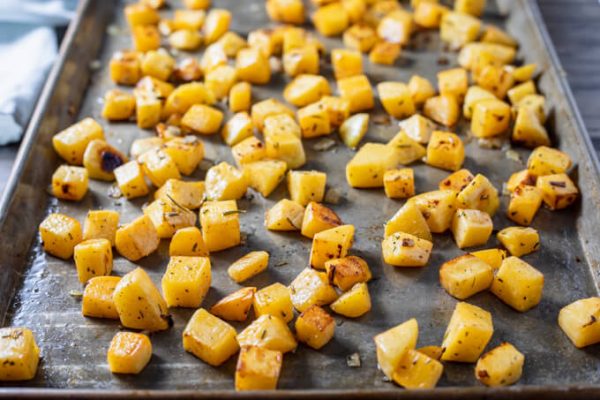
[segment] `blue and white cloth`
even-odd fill
[[[21,139],[48,73],[55,60],[58,50],[57,38],[55,28],[68,25],[73,16],[78,0],[0,0],[0,145],[16,142]]]

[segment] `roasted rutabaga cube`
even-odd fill
[[[348,163],[346,166],[346,179],[350,186],[357,188],[371,188],[383,186],[385,171],[396,168],[400,162],[400,155],[395,147],[378,143],[365,143]]]
[[[256,346],[285,353],[296,350],[297,342],[294,336],[285,321],[278,317],[269,314],[260,316],[249,325],[241,332],[237,336],[240,346]]]
[[[112,373],[125,374],[137,374],[141,372],[149,362],[152,355],[152,345],[148,336],[140,333],[126,332],[117,332],[113,338],[107,353],[107,360],[109,368]]]
[[[395,169],[389,170],[384,173],[384,190],[387,197],[392,198],[408,198],[414,196],[415,192],[414,183],[414,171],[410,168],[404,168],[402,169]]]
[[[560,327],[576,347],[580,348],[600,342],[600,297],[592,297],[578,300],[562,308],[559,313],[558,319],[558,323]]]
[[[92,118],[85,118],[55,135],[52,140],[53,146],[56,152],[66,161],[70,164],[79,165],[83,165],[83,157],[88,144],[95,139],[104,139],[104,134],[102,126]]]
[[[204,242],[201,231],[197,227],[193,226],[179,229],[176,231],[171,240],[169,247],[169,254],[171,257],[178,256],[203,257],[207,257],[209,253]]]
[[[256,293],[256,287],[245,287],[235,292],[228,295],[211,307],[210,313],[225,320],[232,321],[245,321],[252,306],[255,293]]]
[[[404,130],[400,130],[387,144],[388,147],[395,149],[398,164],[399,163],[405,165],[411,164],[411,163],[422,159],[427,153],[426,149],[406,132]]]
[[[264,224],[267,229],[275,231],[291,231],[300,230],[301,228],[305,211],[304,207],[300,204],[294,201],[286,199],[282,199],[266,212]]]
[[[322,308],[316,305],[313,305],[308,308],[298,316],[295,325],[296,335],[299,341],[300,341],[315,349],[320,349],[325,345],[333,338],[336,324],[334,319]]]
[[[264,315],[270,315],[278,317],[287,323],[293,319],[293,305],[289,288],[278,282],[263,288],[255,293],[253,303],[254,312],[257,317]]]
[[[120,319],[113,299],[113,294],[116,287],[120,281],[122,277],[112,276],[98,276],[90,279],[85,288],[82,299],[82,315],[89,317],[116,319]]]
[[[209,201],[204,203],[200,210],[200,224],[202,228],[202,235],[208,250],[210,252],[223,250],[238,245],[241,241],[239,215],[240,213],[234,200],[228,200],[226,201]]]
[[[176,256],[171,257],[164,274],[162,278],[162,289],[166,302],[169,307],[181,307],[198,308],[202,303],[211,285],[211,265],[209,257],[198,257]]]
[[[565,173],[560,174],[548,175],[537,177],[536,186],[540,190],[544,204],[552,210],[557,210],[565,208],[573,204],[578,197],[579,191],[576,185]]]
[[[305,20],[304,3],[300,0],[268,0],[265,5],[269,17],[274,21],[291,24],[303,24]]]
[[[270,158],[277,159],[286,162],[290,169],[300,167],[306,163],[306,156],[301,139],[291,132],[279,132],[281,133],[265,135],[266,156]]]
[[[542,191],[538,188],[534,186],[518,185],[511,194],[507,214],[508,218],[521,225],[530,225],[542,203]]]
[[[424,115],[429,118],[438,123],[448,127],[454,126],[458,121],[460,114],[460,106],[455,96],[446,94],[447,95],[439,95],[434,97],[428,98],[425,102],[423,110]]]
[[[493,216],[499,206],[499,202],[498,191],[486,177],[481,174],[477,174],[470,183],[459,192],[456,198],[456,207],[463,209],[477,209],[486,212],[492,216]]]
[[[252,121],[248,113],[244,111],[236,114],[226,123],[221,131],[221,134],[224,140],[228,145],[233,146],[245,139],[253,136],[253,126]]]
[[[150,150],[140,156],[138,161],[142,164],[142,169],[146,177],[158,188],[162,186],[168,179],[180,179],[181,177],[177,164],[174,161],[163,149],[154,149],[154,150]],[[119,182],[117,170],[120,168],[115,169],[115,174],[117,177],[117,182]],[[139,179],[143,179],[138,175]]]
[[[186,351],[191,353],[203,361],[213,366],[218,366],[222,364],[239,350],[239,346],[235,329],[227,323],[215,316],[214,316],[201,307],[193,314],[183,332],[183,346]]]
[[[311,202],[306,207],[302,221],[302,226],[301,231],[302,235],[312,239],[316,233],[342,225],[342,221],[334,211],[319,203]]]
[[[263,130],[266,119],[271,116],[275,116],[281,114],[288,114],[291,118],[295,118],[295,114],[293,110],[278,100],[273,98],[271,98],[256,103],[252,106],[251,111],[251,115],[254,125],[259,131]]]
[[[237,283],[241,283],[259,274],[267,269],[269,260],[269,253],[265,251],[253,251],[248,253],[241,258],[232,263],[227,270],[228,275]]]
[[[106,239],[110,241],[112,246],[114,245],[115,239],[115,234],[118,227],[119,219],[119,212],[110,210],[90,210],[87,214],[83,227],[83,240],[96,239]]]
[[[367,76],[363,75],[358,75],[342,79],[337,81],[338,90],[341,97],[349,102],[350,106],[350,112],[355,113],[372,109],[374,106],[373,90]]]
[[[507,130],[510,126],[511,112],[510,106],[506,103],[497,99],[483,99],[475,103],[473,107],[473,113],[471,123],[471,131],[475,137],[484,138],[496,136],[501,134]]]
[[[112,246],[109,240],[105,239],[90,239],[77,244],[74,249],[74,260],[80,282],[85,283],[90,279],[96,276],[101,276],[108,275],[112,272],[113,262]]]
[[[331,52],[331,62],[334,72],[335,79],[340,79],[363,74],[362,55],[359,51],[351,49],[333,49]]]
[[[371,300],[367,284],[363,282],[355,284],[351,289],[344,293],[335,301],[330,306],[331,310],[338,314],[352,318],[356,318],[365,314],[371,309]]]
[[[338,297],[334,287],[330,285],[326,273],[310,268],[304,268],[290,284],[289,291],[291,300],[295,309],[302,312],[309,308],[310,306],[315,305],[321,306],[329,304],[335,301]]]
[[[442,71],[437,74],[438,83],[438,87],[441,94],[448,94],[454,96],[462,103],[468,89],[468,78],[467,71],[463,68],[455,68]]]
[[[501,244],[509,251],[511,255],[518,257],[528,254],[539,249],[540,245],[540,238],[538,233],[534,228],[516,227],[509,227],[498,232],[497,237]]]
[[[345,257],[352,246],[355,229],[353,225],[342,225],[337,227],[322,231],[316,234],[313,239],[310,256],[310,266],[317,269],[324,269],[326,261],[338,258]]]
[[[72,166],[62,165],[55,171],[52,177],[52,194],[56,197],[63,200],[79,201],[84,197],[88,190],[89,179],[88,176],[88,172],[85,168]]]
[[[252,99],[252,88],[250,84],[246,82],[238,82],[233,86],[229,92],[229,102],[228,100],[229,107],[232,112],[236,112],[249,111]]]
[[[470,254],[467,254],[451,260],[442,265],[439,272],[441,286],[451,295],[459,299],[463,300],[477,293],[487,289],[491,286],[494,276],[492,267],[480,259]]]
[[[408,202],[413,202],[421,212],[427,223],[431,232],[436,233],[442,233],[451,227],[452,219],[456,209],[456,192],[451,190],[439,190],[420,194],[411,198]]]
[[[312,17],[315,27],[323,36],[335,36],[340,34],[348,27],[349,21],[348,16],[341,3],[333,3],[319,7]]]
[[[53,213],[46,217],[39,227],[39,231],[44,251],[57,257],[64,259],[69,259],[73,254],[74,248],[82,239],[82,231],[80,223],[76,220],[66,215],[57,213]]]
[[[241,167],[245,164],[258,161],[263,160],[267,157],[267,154],[265,144],[255,137],[253,136],[245,139],[240,142],[232,147],[232,154],[235,161],[238,166]]]
[[[366,261],[360,257],[354,256],[348,256],[341,258],[332,260],[325,262],[325,268],[329,283],[335,285],[343,291],[346,291],[352,288],[356,283],[367,282],[373,277]]]
[[[428,99],[435,96],[436,90],[428,79],[418,75],[413,75],[408,83],[408,87],[416,107],[421,107],[426,101]]]
[[[435,129],[435,125],[433,122],[419,114],[414,114],[414,115],[400,122],[399,125],[402,130],[405,131],[408,136],[419,143],[424,144],[429,142],[431,135]]]
[[[205,179],[205,194],[209,200],[236,200],[241,198],[246,192],[248,185],[248,181],[243,171],[238,169],[224,161],[208,169]]]
[[[539,177],[540,176],[566,173],[571,166],[573,164],[569,155],[557,149],[544,146],[539,146],[530,155],[527,162],[527,167],[531,174]]]
[[[212,44],[222,37],[228,30],[232,19],[232,15],[229,11],[222,9],[216,9],[216,8],[209,11],[203,24],[202,31],[206,44]]]
[[[442,347],[444,350],[440,360],[447,361],[467,362],[472,363],[477,361],[491,338],[493,334],[493,328],[492,317],[490,313],[478,307],[464,302],[457,303],[444,336]]]
[[[178,229],[194,226],[197,218],[196,213],[186,208],[170,199],[157,199],[144,208],[144,215],[148,216],[156,229],[159,238],[171,238]]]
[[[122,165],[128,161],[127,157],[117,149],[103,140],[99,139],[93,139],[88,145],[84,154],[83,164],[87,171],[89,178],[108,181],[112,181],[116,178],[113,173],[114,169]]]
[[[287,165],[284,161],[274,160],[263,160],[244,164],[242,168],[249,186],[257,191],[267,198],[278,186],[281,181],[285,178],[285,174],[287,170]]]
[[[443,5],[436,3],[438,2],[423,1],[419,1],[414,8],[414,19],[417,24],[422,27],[432,29],[439,28],[443,15],[449,11],[449,9]]]
[[[330,134],[332,130],[328,110],[324,108],[323,104],[319,102],[316,102],[299,109],[297,115],[303,138],[312,138]]]
[[[163,113],[166,118],[174,114],[179,114],[184,115],[194,104],[211,104],[215,101],[214,96],[211,91],[210,92],[202,82],[191,82],[180,85],[170,94],[168,96],[163,109]],[[211,113],[215,118],[218,114]],[[211,128],[215,129],[213,125]]]
[[[459,48],[470,42],[474,42],[478,37],[481,26],[481,21],[478,19],[472,16],[458,12],[447,12],[442,18],[440,28],[440,36],[443,41],[449,43],[452,47]]]
[[[472,119],[475,105],[479,102],[483,100],[496,99],[495,95],[489,91],[478,86],[474,85],[469,87],[467,91],[464,99],[463,108],[463,116],[467,119]]]
[[[479,210],[472,210],[458,209],[454,215],[451,228],[457,247],[462,248],[482,245],[486,244],[493,230],[493,223],[489,214]]]
[[[195,136],[190,135],[185,137],[172,139],[166,142],[163,149],[165,153],[171,157],[175,163],[180,173],[187,176],[194,172],[204,157],[204,144]]]
[[[415,112],[415,108],[411,94],[406,84],[399,82],[382,82],[377,85],[377,88],[380,100],[386,112],[392,116],[399,119],[406,118],[414,114]]]
[[[382,241],[382,249],[384,261],[391,265],[401,267],[421,267],[426,265],[428,261],[433,247],[433,243],[429,241],[407,233],[401,232],[397,232],[387,237]]]
[[[497,272],[490,290],[505,303],[520,312],[524,312],[536,306],[541,301],[544,283],[544,275],[532,266],[524,261],[516,257],[508,257],[503,261],[501,266]]]
[[[417,206],[415,202],[407,201],[394,215],[390,220],[386,222],[384,236],[387,237],[397,232],[404,232],[432,242],[432,236],[427,222],[420,210]]]
[[[413,349],[409,349],[403,359],[399,366],[394,372],[392,377],[393,381],[407,389],[430,389],[435,387],[443,372],[443,364],[437,360],[427,355],[423,352]]]
[[[154,197],[156,199],[161,199],[164,201],[169,201],[176,203],[185,208],[194,210],[199,208],[204,200],[205,184],[203,181],[184,181],[176,179],[168,179],[162,187],[155,192]]]
[[[311,201],[320,202],[322,201],[325,193],[327,175],[324,172],[314,171],[288,171],[287,182],[288,190],[291,200],[305,206]]]
[[[113,293],[113,299],[122,325],[128,328],[152,331],[158,331],[165,330],[172,325],[172,319],[168,312],[168,307],[159,290],[154,284],[149,276],[142,268],[138,267],[124,276],[117,285]]]
[[[316,102],[322,98],[323,96],[331,93],[328,81],[323,76],[308,74],[302,74],[294,78],[285,88],[283,94],[284,97],[287,102],[297,107],[303,107]]]
[[[236,57],[236,66],[238,78],[243,81],[258,85],[263,85],[268,83],[271,78],[271,70],[268,58],[258,49],[252,48],[246,48],[239,51]]]
[[[115,240],[115,246],[120,255],[132,261],[136,261],[150,254],[156,250],[161,242],[157,231],[152,221],[147,215],[143,215],[131,222],[117,229]]]
[[[451,174],[439,183],[439,190],[453,190],[459,192],[463,190],[474,178],[470,171],[466,169],[461,169]]]
[[[140,164],[136,161],[130,161],[118,167],[113,171],[120,191],[127,199],[131,199],[147,195],[149,193],[149,189],[145,179],[143,170]]]
[[[431,136],[430,140],[427,147],[426,163],[432,166],[453,171],[459,170],[463,165],[465,157],[464,145],[461,139],[454,133],[439,131],[434,131]]]
[[[475,369],[475,377],[482,383],[487,386],[506,386],[514,384],[520,379],[525,359],[524,355],[510,343],[505,342],[484,354],[477,362]]]
[[[235,377],[235,388],[238,391],[251,390],[272,390],[276,389],[282,364],[283,356],[281,352],[256,346],[245,346],[241,348],[236,368]],[[274,0],[270,0],[267,4],[271,4]]]
[[[39,361],[39,355],[40,351],[36,343],[33,332],[29,329],[21,327],[8,327],[0,329],[0,381],[21,381],[33,379],[35,377]]]
[[[389,379],[393,378],[394,372],[398,370],[409,350],[413,350],[416,346],[419,330],[417,320],[413,318],[405,322],[375,336],[374,339],[376,347],[377,357],[378,364],[380,368]]]
[[[472,255],[480,259],[485,262],[489,265],[496,271],[501,265],[503,261],[507,256],[507,251],[502,249],[494,248],[492,249],[488,249],[477,251],[471,252]]]
[[[351,116],[343,121],[339,129],[339,134],[344,144],[350,148],[355,149],[367,132],[369,123],[369,114],[365,113],[360,113]]]

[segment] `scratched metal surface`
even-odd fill
[[[114,7],[114,14],[105,23],[103,15],[111,15],[111,2],[83,2],[78,30],[73,32],[70,50],[62,55],[66,61],[55,77],[57,82],[46,94],[18,162],[20,166],[3,202],[0,229],[4,238],[0,255],[0,321],[5,325],[27,326],[34,330],[43,357],[36,377],[32,382],[0,385],[0,395],[16,395],[14,388],[88,389],[146,396],[146,390],[165,390],[164,394],[225,394],[232,390],[235,356],[220,368],[212,368],[182,350],[181,333],[193,310],[172,309],[175,325],[166,332],[151,334],[154,349],[151,363],[137,376],[115,376],[108,371],[105,359],[108,344],[119,327],[118,322],[81,317],[80,302],[68,293],[82,290],[72,262],[65,262],[42,253],[35,228],[49,211],[61,211],[82,221],[88,209],[113,209],[121,212],[121,223],[129,222],[141,213],[140,207],[148,198],[131,201],[110,199],[107,195],[110,184],[92,181],[89,193],[81,203],[59,202],[47,195],[44,189],[53,170],[60,162],[49,146],[51,136],[74,119],[93,115],[104,125],[108,141],[126,151],[133,139],[153,135],[130,124],[108,123],[100,118],[100,100],[105,90],[114,86],[108,79],[107,62],[114,51],[130,47],[129,37],[122,15],[122,2]],[[599,191],[597,166],[569,93],[556,69],[553,53],[545,46],[543,26],[538,29],[539,13],[524,0],[494,3],[484,16],[487,21],[504,25],[521,40],[520,58],[527,62],[538,61],[544,71],[538,83],[551,105],[549,122],[554,139],[575,159],[574,176],[583,191],[583,199],[572,209],[553,213],[542,208],[532,226],[541,231],[541,250],[523,258],[545,274],[546,282],[542,304],[527,313],[517,313],[489,293],[481,293],[467,300],[492,312],[495,330],[489,349],[505,340],[515,344],[526,356],[524,374],[518,385],[507,392],[483,389],[474,378],[472,364],[446,363],[439,390],[428,395],[530,395],[558,390],[557,386],[577,388],[600,385],[600,348],[575,349],[555,323],[559,308],[576,299],[597,294],[597,278],[600,253],[597,232]],[[296,353],[286,355],[279,385],[289,396],[300,393],[308,395],[358,393],[373,395],[411,395],[383,380],[377,368],[372,336],[414,316],[420,323],[419,346],[439,344],[456,301],[438,285],[438,268],[443,262],[461,254],[449,234],[435,236],[434,252],[427,267],[420,269],[397,269],[383,263],[379,252],[384,223],[403,203],[385,198],[382,190],[358,190],[349,188],[344,177],[344,166],[353,154],[332,134],[337,145],[324,153],[312,149],[319,139],[304,141],[309,161],[302,169],[316,169],[328,172],[328,187],[340,191],[342,201],[331,206],[346,223],[355,224],[357,231],[352,253],[367,259],[375,278],[369,285],[374,307],[367,315],[354,320],[338,317],[335,338],[319,352],[301,345]],[[245,283],[260,288],[278,280],[286,285],[306,266],[311,242],[298,234],[284,234],[267,231],[263,226],[264,212],[287,194],[283,184],[267,200],[254,193],[238,203],[247,213],[240,215],[245,245],[211,255],[214,283],[202,306],[207,307],[239,287],[224,273],[229,263],[251,250],[264,249],[272,253],[268,271]],[[436,71],[455,65],[455,54],[445,51],[436,32],[419,32],[394,68],[364,64],[373,84],[386,80],[407,80],[415,72],[434,80]],[[525,164],[507,158],[504,151],[483,149],[474,142],[468,142],[465,167],[488,176],[497,187]],[[269,25],[260,0],[214,0],[214,6],[233,10],[233,30],[245,34],[257,27]],[[116,256],[113,273],[121,276],[140,264],[158,284],[168,261],[168,241],[162,241],[159,251],[135,264]],[[448,173],[420,164],[414,165],[418,193],[433,189]],[[233,161],[230,152],[218,135],[205,139],[207,159]],[[397,131],[395,121],[389,124],[372,124],[365,141],[387,142]],[[255,100],[279,95],[288,78],[278,75],[268,87],[256,87],[253,93]],[[504,215],[508,199],[503,196],[501,208],[494,220],[496,230],[510,225]],[[358,351],[362,361],[361,368],[348,368],[345,357]],[[93,72],[87,87],[87,64],[97,58],[103,67]],[[109,22],[112,27],[99,54],[94,49]],[[342,45],[339,39],[325,39],[328,49]],[[462,122],[456,130],[466,139],[466,125]],[[193,177],[201,180],[206,172],[200,168]],[[323,71],[331,79],[331,68],[324,63]],[[493,237],[487,247],[498,245]],[[499,10],[510,10],[504,18]],[[519,150],[523,160],[528,152]],[[42,392],[59,395],[64,392]]]

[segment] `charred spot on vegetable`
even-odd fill
[[[114,153],[110,151],[103,151],[101,154],[101,166],[102,170],[109,173],[114,171],[118,167],[124,164],[123,158],[118,154]]]

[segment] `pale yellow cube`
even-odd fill
[[[435,387],[443,372],[443,364],[437,360],[417,350],[409,349],[404,359],[399,367],[393,374],[392,378],[395,383],[407,389],[431,389]]]
[[[39,231],[44,251],[54,256],[64,259],[69,259],[73,254],[75,246],[82,241],[82,231],[80,223],[75,219],[63,214],[57,213],[52,213],[45,218],[39,226]]]
[[[282,364],[283,356],[281,352],[256,346],[243,346],[240,351],[235,374],[235,387],[236,391],[256,390],[272,390],[276,389]],[[266,5],[271,4],[275,1],[281,2],[283,0],[269,0]],[[302,6],[302,1],[297,2]]]
[[[6,327],[0,329],[0,381],[21,381],[30,380],[34,378],[36,374],[39,361],[40,350],[36,343],[33,332],[29,328],[15,327]]]
[[[475,369],[475,377],[483,384],[490,387],[499,386],[507,386],[515,383],[521,378],[525,357],[521,352],[510,343],[505,342],[486,353],[478,360]]]
[[[52,176],[52,194],[56,197],[63,200],[79,201],[84,197],[88,190],[89,181],[88,172],[85,168],[73,166],[62,165],[56,170]]]
[[[299,109],[297,115],[303,138],[312,138],[330,134],[332,130],[328,111],[321,103],[317,102]]]
[[[335,301],[338,296],[334,287],[330,285],[326,273],[320,272],[312,268],[304,268],[289,285],[289,291],[291,300],[294,308],[300,312],[303,312],[313,305],[321,306],[329,304]]]
[[[458,194],[456,198],[456,207],[464,209],[477,209],[486,212],[492,216],[494,215],[500,204],[497,190],[489,180],[483,174],[477,174]]]
[[[141,164],[144,175],[158,188],[162,186],[168,179],[180,179],[181,175],[177,166],[173,159],[162,149],[158,149],[156,150],[151,150],[143,154],[139,157],[139,161]],[[142,177],[136,174],[135,176],[136,182]],[[115,175],[117,178],[117,182],[119,182],[117,173],[118,167],[115,171]],[[136,169],[133,167],[129,167],[133,169]],[[131,188],[133,190],[137,189]]]
[[[309,262],[311,267],[318,269],[324,269],[325,262],[329,260],[345,257],[352,245],[355,229],[353,225],[343,225],[333,228],[317,233],[313,238]]]
[[[433,247],[433,243],[429,241],[410,234],[401,232],[397,232],[383,239],[382,246],[382,250],[384,261],[391,265],[399,267],[422,267],[426,265],[429,259]]]
[[[227,323],[209,313],[204,309],[200,307],[191,317],[183,332],[183,346],[186,351],[191,353],[203,361],[213,366],[218,366],[222,364],[239,350],[239,346],[235,329]]]
[[[384,173],[384,188],[386,196],[390,198],[408,198],[414,196],[415,192],[414,183],[414,171],[410,168],[404,168],[402,169],[397,169],[389,170]]]
[[[433,240],[429,226],[427,221],[423,215],[420,209],[415,202],[407,201],[386,223],[384,229],[384,237],[387,237],[397,232],[402,232],[410,234],[429,241]]]
[[[333,49],[331,52],[331,62],[334,72],[335,79],[338,80],[354,76],[363,74],[362,55],[359,51],[347,49]]]
[[[442,345],[444,351],[441,357],[441,361],[452,361],[472,363],[476,361],[482,353],[492,336],[494,331],[492,319],[492,315],[487,311],[479,307],[463,302],[456,303],[456,305],[445,333]]]
[[[536,186],[541,192],[544,204],[552,210],[556,210],[566,208],[575,202],[579,195],[579,191],[576,185],[569,177],[569,176],[563,173],[563,174],[546,175],[537,178]]]
[[[250,163],[244,164],[242,168],[248,183],[248,186],[254,189],[260,193],[265,197],[268,197],[277,187],[281,181],[285,178],[285,174],[287,170],[287,165],[285,162],[277,160],[264,160]]]
[[[560,327],[571,341],[577,348],[585,347],[600,342],[600,297],[591,297],[578,300],[565,306],[560,310],[558,318],[558,323]]]
[[[179,307],[198,308],[202,303],[211,285],[211,266],[210,259],[206,257],[174,256],[170,258],[165,272],[162,278],[162,291],[169,307]]]
[[[528,227],[509,227],[498,232],[497,237],[501,244],[509,251],[511,255],[518,257],[528,254],[539,249],[540,245],[540,240],[539,233],[535,229]]]
[[[113,263],[112,245],[109,240],[101,238],[102,239],[94,239],[86,240],[78,244],[74,248],[74,260],[80,282],[85,283],[93,277],[109,275],[112,271]]]
[[[335,320],[327,312],[317,305],[313,305],[300,314],[296,320],[295,324],[296,334],[298,340],[317,350],[324,346],[333,338],[335,331]]]
[[[341,220],[334,211],[316,202],[310,202],[307,206],[304,212],[304,216],[302,220],[302,224],[301,231],[302,235],[312,239],[318,232],[342,225],[342,221]]]
[[[204,242],[201,231],[195,226],[182,228],[177,230],[173,236],[169,246],[169,255],[172,257],[178,256],[201,257],[208,257],[209,253]]]
[[[208,169],[205,179],[205,193],[207,198],[214,201],[233,200],[240,199],[246,192],[248,186],[248,182],[244,172],[225,162],[222,162]]]
[[[409,117],[415,113],[415,108],[411,94],[406,84],[399,82],[382,82],[377,85],[377,88],[380,100],[386,112],[392,116],[399,119]]]
[[[304,206],[313,201],[318,202],[322,202],[325,192],[327,175],[325,173],[317,171],[288,171],[287,184],[290,199]]]
[[[434,233],[443,233],[451,227],[452,219],[457,208],[456,199],[456,192],[451,190],[438,190],[424,193],[413,197],[409,201],[414,203],[421,212],[426,221],[430,231]]]
[[[451,295],[461,300],[467,299],[475,294],[488,289],[491,285],[494,278],[494,271],[492,267],[474,255],[469,254],[465,254],[444,263],[440,268],[439,273],[441,286]]]
[[[451,228],[456,244],[460,248],[479,246],[486,244],[493,230],[493,223],[490,215],[480,210],[464,209],[459,209],[454,215]]]
[[[378,366],[387,377],[391,379],[400,366],[410,350],[413,350],[416,346],[419,330],[417,320],[413,318],[405,322],[383,332],[374,337],[377,355]]]
[[[513,256],[505,259],[497,272],[490,289],[497,297],[517,311],[524,312],[536,306],[541,301],[544,283],[544,275],[532,266],[519,258]]]
[[[229,146],[233,146],[239,143],[245,139],[253,136],[254,129],[251,118],[247,112],[243,111],[232,116],[225,124],[221,132],[223,139]]]
[[[203,204],[200,210],[200,224],[202,228],[202,235],[209,253],[210,252],[223,250],[240,244],[241,240],[239,216],[239,211],[237,207],[236,201],[232,200],[226,201],[208,201]]]
[[[253,305],[254,312],[257,317],[268,315],[276,317],[287,323],[293,319],[293,304],[291,298],[290,289],[278,282],[259,290],[254,294]]]
[[[259,317],[238,334],[238,339],[240,346],[255,346],[285,353],[293,351],[297,348],[297,341],[284,320],[277,316],[268,314]]]
[[[371,110],[374,106],[374,101],[372,87],[366,75],[358,75],[342,79],[337,81],[338,90],[341,97],[349,102],[350,106],[350,112],[353,113]]]
[[[297,107],[303,107],[309,104],[314,103],[321,99],[322,97],[331,93],[328,81],[323,77],[319,75],[303,74],[297,76],[288,84],[286,86],[283,92],[283,96],[287,102]]]
[[[394,146],[390,146],[378,143],[365,143],[361,148],[348,163],[346,166],[346,179],[349,185],[356,188],[365,188],[382,187],[384,182],[384,177],[385,171],[396,168],[400,162],[401,156]]]
[[[126,332],[117,332],[111,341],[107,354],[107,361],[109,368],[112,373],[123,374],[138,374],[144,369],[151,359],[152,353],[152,345],[148,336],[142,333]]]
[[[329,306],[335,313],[352,318],[357,318],[367,313],[371,308],[371,300],[367,284],[363,282],[355,284],[351,289],[344,293],[334,302]]]
[[[211,307],[210,313],[222,319],[234,321],[245,321],[252,306],[254,297],[256,291],[256,287],[245,287],[237,291],[228,295]]]
[[[434,131],[431,136],[430,140],[427,147],[427,153],[426,160],[427,164],[436,167],[447,170],[456,171],[460,169],[464,163],[465,155],[464,144],[458,135],[450,132]]]
[[[305,209],[302,205],[294,201],[286,199],[282,199],[265,213],[265,220],[264,224],[267,229],[275,231],[295,231],[300,230],[302,226]]]

